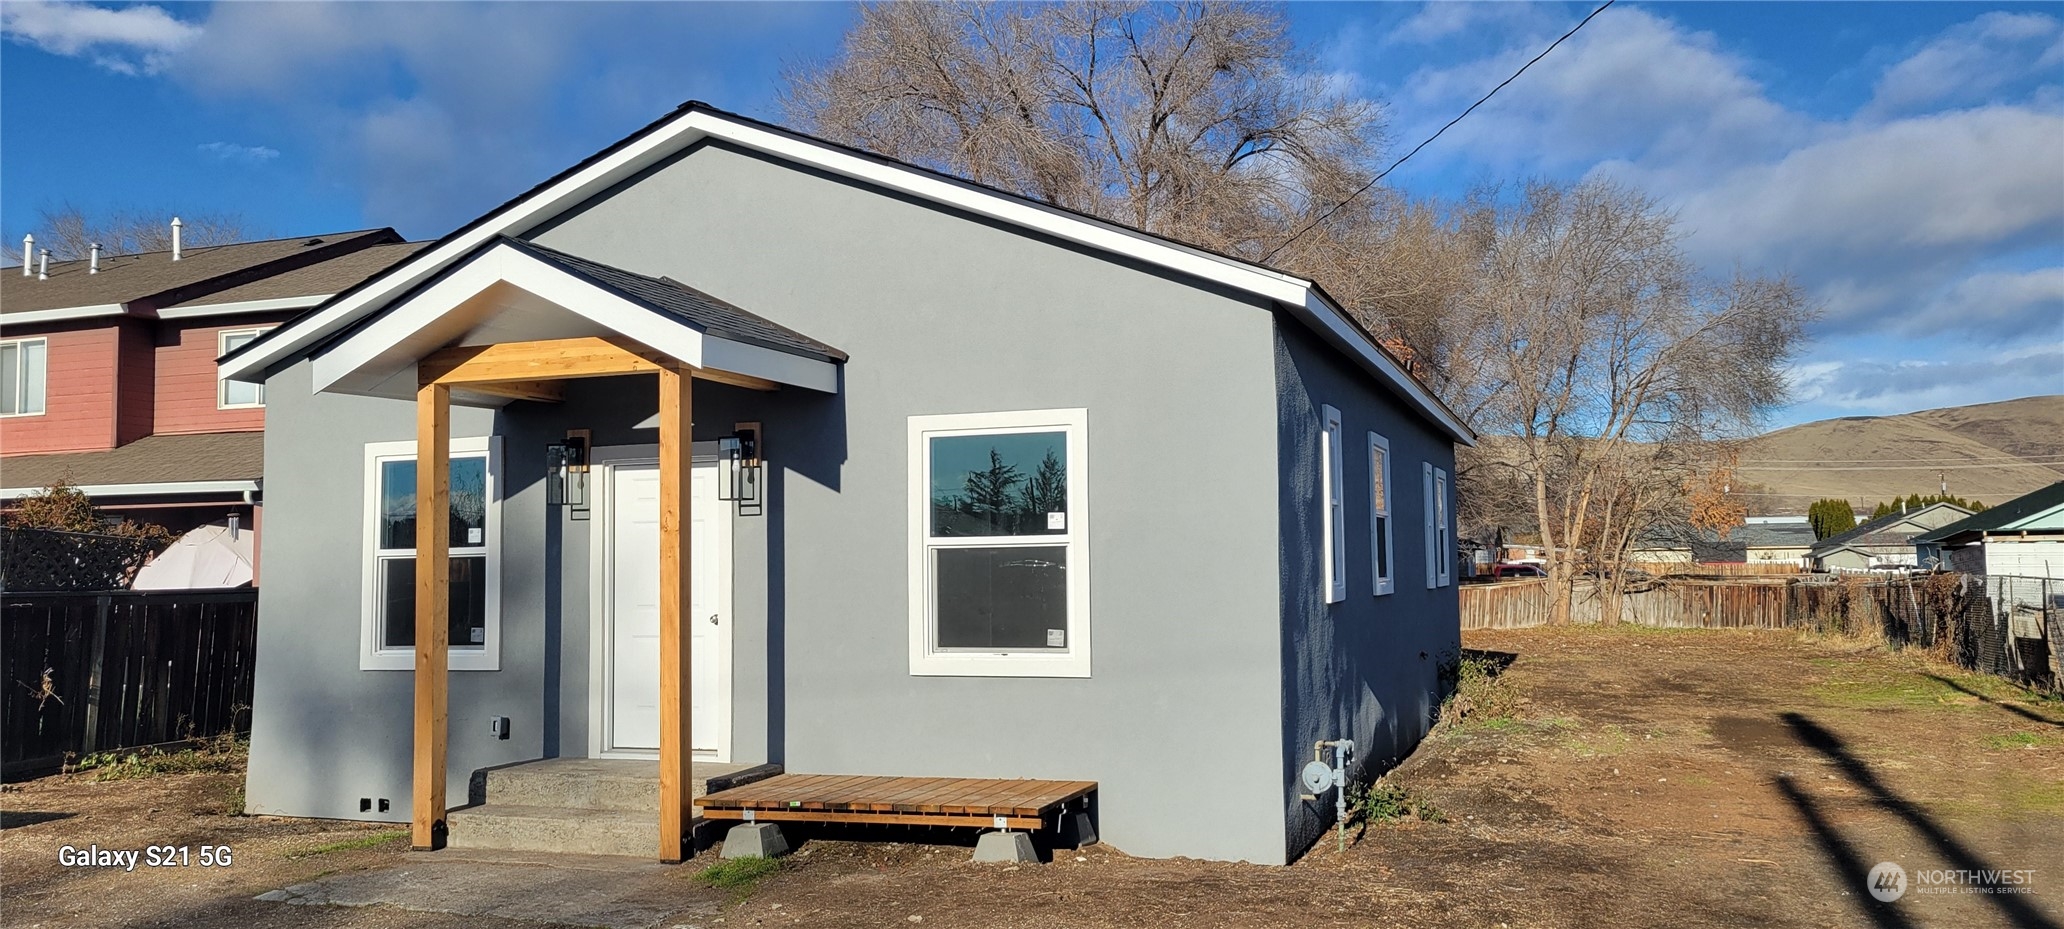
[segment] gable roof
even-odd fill
[[[213,295],[322,263],[379,244],[400,242],[402,237],[390,227],[182,249],[181,258],[175,262],[167,251],[101,257],[97,274],[90,271],[90,260],[51,262],[46,280],[11,269],[0,275],[0,323],[21,324],[98,316],[134,315],[174,305],[194,306],[222,302]],[[331,294],[327,291],[305,291],[295,296]]]
[[[2064,508],[2064,481],[2060,481],[2010,501],[1975,514],[1915,538],[1916,543],[1938,543],[1961,536],[2005,529],[2010,530],[2021,527],[2017,525],[2052,510]],[[2052,529],[2060,527],[2043,526],[2030,528]]]
[[[1848,530],[1822,540],[1813,546],[1814,555],[1853,545],[1908,545],[1915,537],[1932,530],[1924,527],[1903,535],[1895,530],[1902,523],[1918,519],[1924,514],[1944,509],[1953,510],[1964,516],[1970,515],[1970,510],[1945,502],[1937,502],[1909,512],[1893,512],[1867,521]]]
[[[1313,282],[1267,266],[1227,256],[1066,209],[689,101],[664,117],[451,233],[417,254],[223,358],[219,368],[226,379],[254,381],[309,354],[327,340],[496,237],[520,235],[697,142],[713,137],[773,157],[880,187],[1261,297],[1299,320],[1381,382],[1421,416],[1461,443],[1474,444],[1472,431]]]
[[[653,277],[623,270],[519,239],[503,236],[497,242],[528,252],[539,259],[662,314],[673,316],[711,335],[781,351],[829,361],[844,361],[848,356],[844,352],[668,277]]]

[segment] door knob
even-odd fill
[[[709,623],[713,625],[718,625],[718,614],[714,613],[709,616]]]

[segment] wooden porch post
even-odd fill
[[[442,384],[430,384],[420,387],[417,398],[417,481],[416,504],[414,733],[413,757],[412,846],[417,849],[442,848],[445,840],[448,685],[448,595],[450,387]]]
[[[691,601],[691,564],[689,527],[692,442],[691,370],[670,364],[660,367],[659,428],[660,489],[659,506],[659,746],[659,859],[673,864],[693,855],[691,824],[692,819],[691,642],[683,620]]]

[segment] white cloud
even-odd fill
[[[1876,114],[1901,112],[1932,104],[1974,100],[2028,75],[2047,72],[2053,77],[2058,66],[2064,63],[2064,23],[2041,13],[1990,12],[1947,30],[1909,57],[1887,69],[1877,83],[1873,99],[1865,112]]]
[[[216,161],[254,164],[276,159],[281,154],[278,150],[264,146],[247,146],[228,142],[216,141],[198,145],[196,150],[203,155]]]
[[[0,6],[0,30],[12,41],[66,57],[82,57],[105,69],[124,74],[156,73],[164,68],[168,55],[192,43],[202,34],[202,28],[178,19],[161,7],[147,4],[110,9],[81,2],[45,2],[41,0],[11,0]]]
[[[2054,339],[2001,352],[1950,358],[1899,359],[1860,357],[1802,364],[1793,371],[1794,395],[1798,402],[1834,410],[1877,415],[2051,393],[2064,392],[2064,343]]]

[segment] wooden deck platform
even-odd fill
[[[1096,782],[1019,779],[965,779],[930,777],[811,775],[784,774],[708,794],[695,801],[706,820],[780,821],[865,824],[954,826],[1035,830],[1054,825],[1054,817],[1071,802],[1084,801],[1096,788]]]

